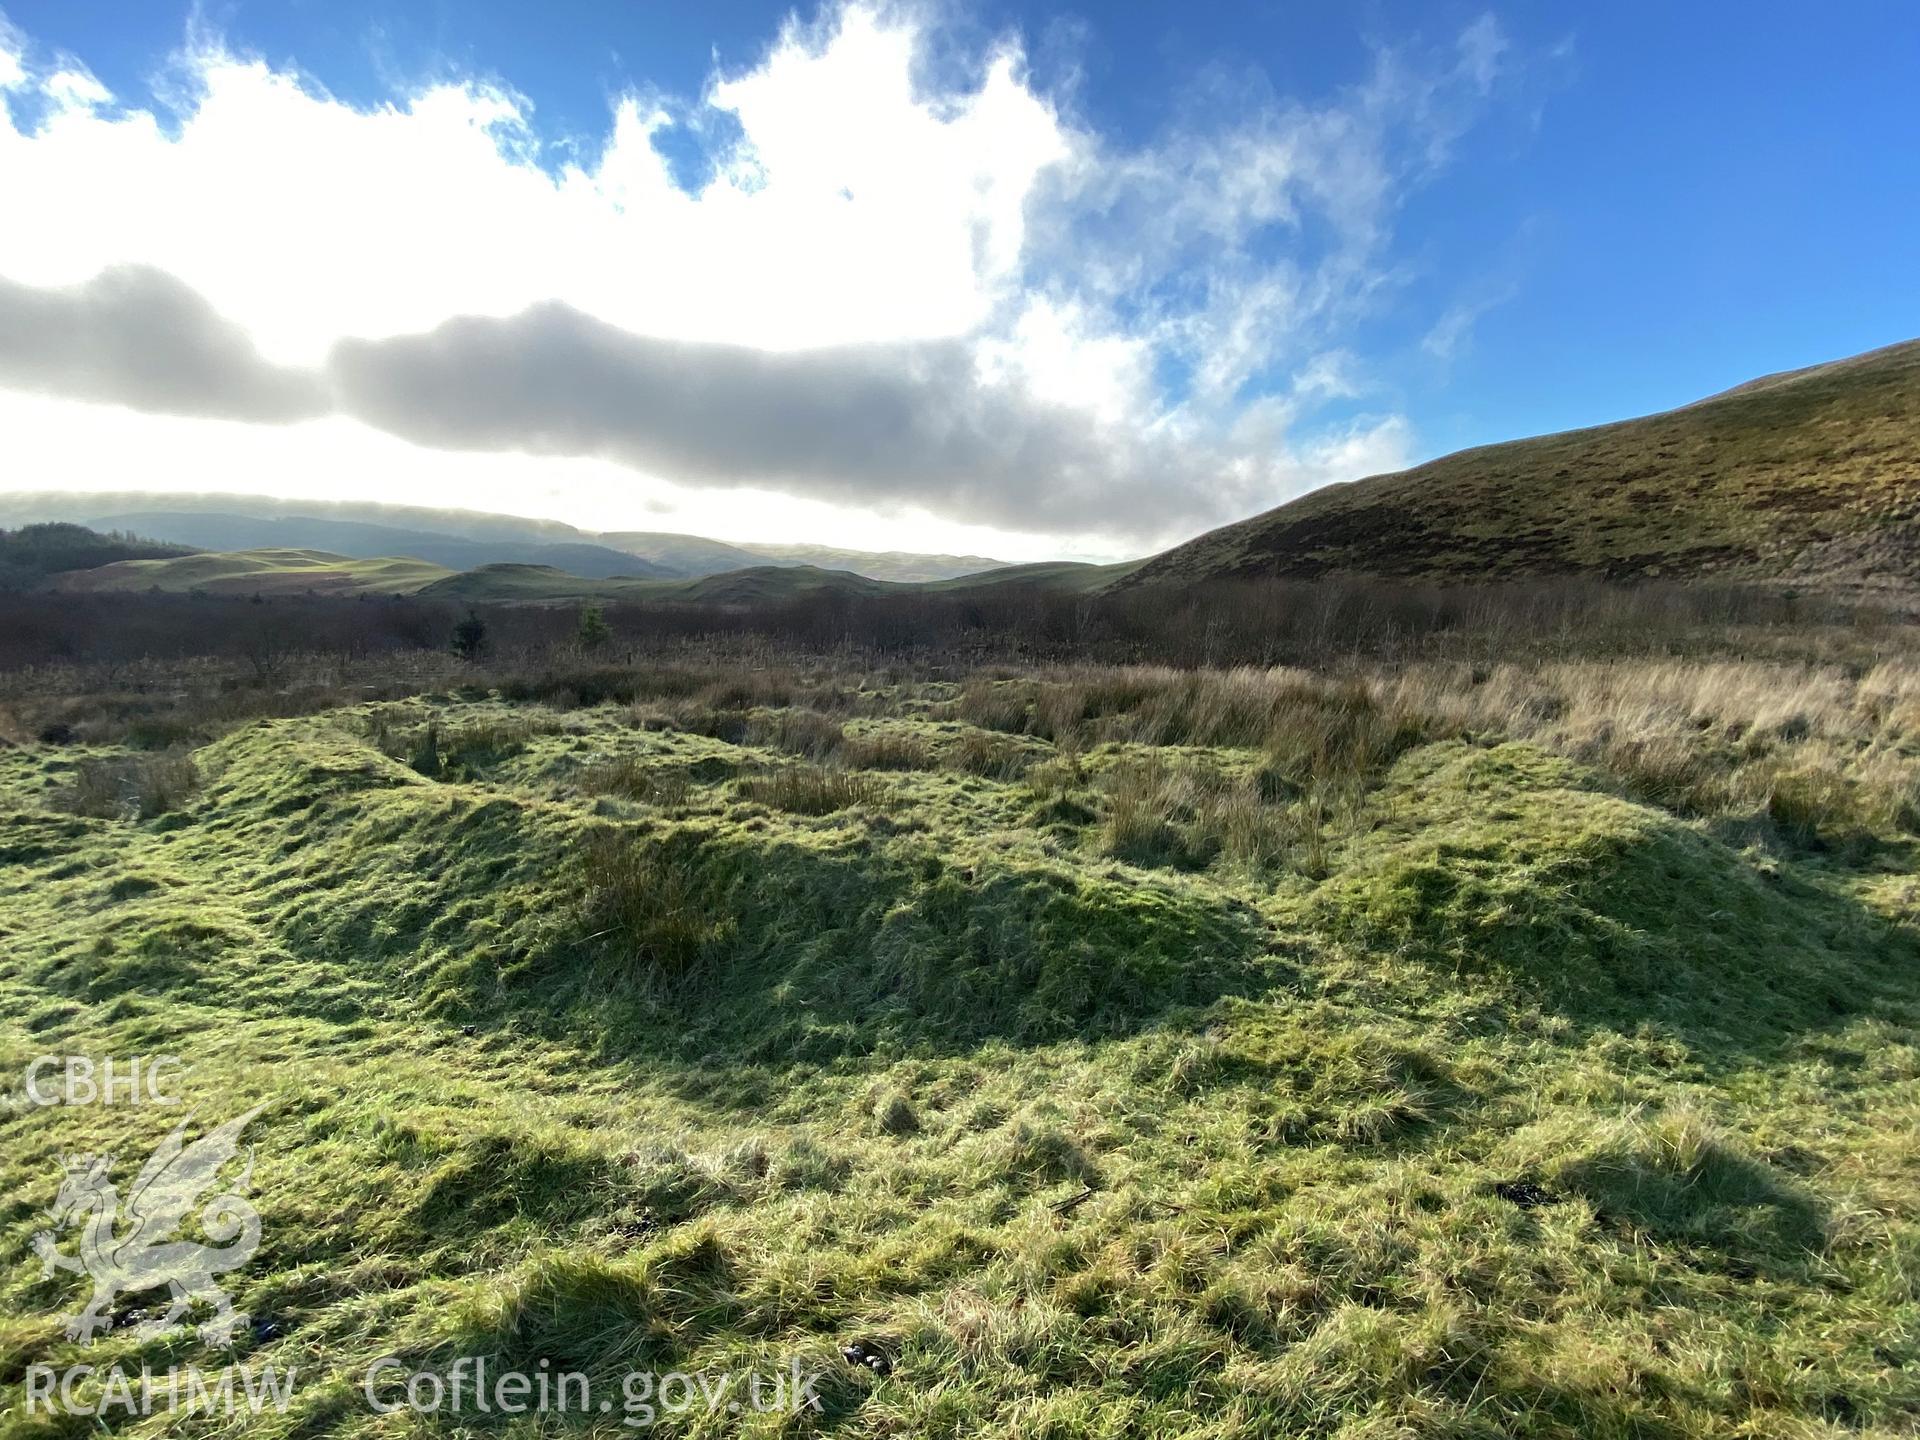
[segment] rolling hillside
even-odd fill
[[[924,583],[883,582],[853,572],[802,565],[759,564],[690,578],[584,574],[553,564],[505,562],[457,570],[409,555],[355,556],[301,546],[178,553],[160,547],[129,545],[75,526],[55,525],[16,533],[31,537],[46,530],[69,538],[60,553],[77,562],[62,572],[22,574],[21,584],[71,593],[406,594],[473,604],[561,604],[647,601],[749,607],[829,592],[861,598],[918,592],[954,595],[1024,584],[1090,594],[1130,568],[1061,562],[1005,567],[978,575]],[[94,556],[138,554],[144,558],[79,565]],[[536,547],[564,552],[577,546]],[[69,537],[84,537],[84,547]]]
[[[676,576],[693,577],[766,564],[764,556],[744,547],[695,535],[660,532],[621,531],[603,533],[597,536],[599,543],[645,559]]]
[[[427,597],[477,603],[567,603],[581,601],[660,601],[741,606],[776,603],[828,591],[854,597],[924,594],[952,596],[989,593],[1017,585],[1090,595],[1128,574],[1132,564],[1096,565],[1073,562],[1039,562],[929,582],[886,582],[849,571],[806,566],[764,564],[685,580],[640,580],[586,578],[550,567],[530,565],[489,565],[438,579],[420,593]]]
[[[676,574],[691,578],[765,566],[798,567],[847,572],[870,579],[900,583],[945,581],[1003,567],[1005,562],[986,557],[904,552],[875,552],[816,545],[717,541],[698,536],[658,532],[606,532],[595,537],[598,542],[644,558]]]
[[[567,603],[589,600],[608,602],[643,600],[745,605],[777,602],[825,590],[864,597],[902,588],[847,572],[824,571],[813,567],[760,566],[682,580],[632,579],[582,577],[548,566],[505,564],[485,566],[438,579],[420,592],[425,597],[475,603]]]
[[[1006,562],[986,557],[902,552],[871,552],[808,544],[779,545],[754,542],[740,546],[762,558],[759,562],[785,566],[807,566],[830,571],[849,571],[872,579],[902,583],[916,583],[957,579],[1004,567]]]
[[[84,524],[97,530],[122,530],[204,550],[313,549],[358,558],[410,555],[456,571],[496,564],[548,566],[586,577],[692,578],[767,565],[845,570],[876,579],[901,582],[939,581],[1004,565],[988,557],[864,551],[821,546],[723,542],[696,535],[643,531],[591,532],[554,521],[468,511],[367,503],[277,499],[265,496],[168,494],[132,491],[82,493],[24,491],[0,494],[0,526],[55,522]]]
[[[1081,594],[1093,594],[1123,579],[1143,562],[1129,561],[1107,564],[1067,561],[1047,561],[1001,567],[928,584],[926,590],[940,593],[987,592],[1011,586],[1030,586]]]
[[[1153,558],[1122,584],[1190,583],[1214,578],[1267,576],[1307,578],[1340,573],[1450,582],[1577,574],[1616,579],[1784,580],[1838,588],[1908,588],[1920,583],[1920,341],[1808,369],[1769,376],[1674,411],[1603,426],[1468,450],[1405,471],[1326,488],[1264,514],[1211,532]]]
[[[451,572],[500,562],[553,567],[586,577],[603,578],[612,576],[674,578],[684,572],[662,567],[625,551],[592,543],[519,541],[507,539],[468,539],[440,533],[353,521],[301,516],[263,518],[239,514],[155,510],[100,517],[95,524],[132,533],[161,535],[198,548],[217,551],[312,550],[357,559],[407,556]]]
[[[71,593],[148,592],[182,593],[199,590],[217,594],[254,593],[411,594],[448,575],[446,568],[415,559],[389,557],[358,559],[308,549],[261,549],[226,553],[195,554],[173,559],[129,560],[56,576],[54,588]]]
[[[606,602],[676,590],[687,582],[675,580],[630,580],[584,577],[551,566],[505,563],[485,565],[439,578],[421,590],[422,598],[455,600],[468,603],[561,603],[591,600]]]
[[[1409,470],[1325,488],[1264,514],[1218,529],[1143,562],[1101,566],[1059,561],[1000,567],[983,557],[879,554],[804,546],[734,545],[693,536],[624,531],[595,536],[558,525],[442,512],[339,505],[323,517],[187,510],[124,510],[101,519],[118,529],[232,553],[128,561],[63,577],[68,590],[273,588],[426,593],[475,603],[645,599],[749,605],[832,589],[860,597],[925,588],[947,594],[1031,584],[1083,594],[1142,585],[1188,585],[1224,578],[1309,578],[1345,574],[1444,584],[1573,575],[1615,580],[1773,581],[1831,590],[1901,592],[1920,587],[1920,341],[1759,379],[1676,410],[1593,428],[1466,450]],[[0,518],[97,504],[103,497],[0,496]],[[473,538],[358,519],[362,512],[386,519],[444,517],[473,531]]]

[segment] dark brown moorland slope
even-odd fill
[[[1334,486],[1174,547],[1123,578],[1123,586],[1266,577],[1311,578],[1337,573],[1444,582],[1573,575],[1620,580],[1782,581],[1844,590],[1920,590],[1920,340],[1807,369],[1764,377],[1682,408],[1634,420],[1463,451],[1415,468]]]

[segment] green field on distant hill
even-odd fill
[[[141,592],[157,589],[163,592],[256,593],[308,592],[350,594],[411,594],[453,573],[443,567],[408,558],[352,559],[319,551],[296,549],[266,549],[234,552],[194,554],[172,559],[124,561],[87,571],[70,572],[58,578],[57,588],[78,593]]]

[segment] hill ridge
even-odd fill
[[[1442,583],[1578,574],[1613,580],[1667,579],[1792,580],[1845,588],[1920,585],[1920,340],[1756,380],[1653,415],[1462,450],[1409,469],[1324,487],[1272,510],[1208,532],[1148,560],[1119,584],[1193,583],[1216,579],[1350,574]]]

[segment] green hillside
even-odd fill
[[[691,581],[671,592],[677,597],[700,602],[744,605],[793,599],[801,596],[832,593],[854,596],[871,596],[894,592],[906,588],[843,570],[828,570],[809,565],[776,566],[768,565],[722,573]]]
[[[1920,341],[1830,364],[1765,378],[1677,410],[1620,423],[1464,451],[1413,469],[1323,489],[1275,510],[1204,535],[1150,560],[1126,584],[1187,583],[1216,578],[1352,573],[1418,580],[1465,581],[1573,574],[1622,579],[1766,579],[1851,587],[1920,586]]]
[[[527,565],[491,565],[440,579],[422,590],[422,596],[476,603],[542,603],[644,601],[748,606],[779,603],[826,592],[861,598],[922,593],[955,596],[1027,585],[1055,591],[1092,594],[1128,574],[1133,563],[1103,566],[1070,562],[1041,562],[923,583],[885,582],[847,571],[826,570],[806,565],[754,566],[683,581],[585,579],[550,567]]]
[[[740,547],[781,565],[799,565],[834,571],[849,571],[874,579],[897,583],[920,583],[953,579],[1001,568],[1005,562],[982,556],[865,551],[812,544],[776,544],[761,542],[743,543]]]
[[[1082,562],[1052,561],[1005,566],[927,584],[924,589],[934,593],[987,592],[1005,586],[1033,586],[1056,591],[1091,594],[1112,585],[1137,569],[1141,562],[1133,561],[1102,565]]]
[[[442,567],[407,557],[353,559],[321,551],[301,549],[264,549],[234,552],[192,554],[173,559],[129,560],[60,576],[55,583],[59,589],[77,593],[134,592],[283,593],[412,594],[450,574]]]
[[[699,536],[664,532],[620,531],[600,533],[594,537],[597,542],[646,559],[686,577],[690,577],[764,564],[765,557],[745,548]]]
[[[878,581],[858,574],[803,565],[757,565],[687,580],[580,576],[554,566],[516,563],[491,564],[460,572],[411,558],[352,559],[322,551],[302,549],[261,549],[218,553],[195,553],[171,559],[123,561],[59,575],[57,587],[75,593],[207,592],[212,593],[400,593],[473,604],[552,604],[641,601],[738,606],[772,604],[824,593],[863,597],[924,592],[952,595],[1022,584],[1089,594],[1132,568],[1052,562],[1010,567],[919,585]]]
[[[420,591],[423,598],[458,600],[469,603],[560,603],[587,600],[608,601],[672,591],[685,582],[586,578],[546,565],[505,563],[488,565],[438,578]]]
[[[425,597],[480,603],[541,603],[647,601],[745,605],[777,602],[827,591],[863,597],[903,589],[847,572],[832,572],[805,566],[759,566],[685,580],[587,579],[544,565],[489,565],[438,580],[420,592]]]

